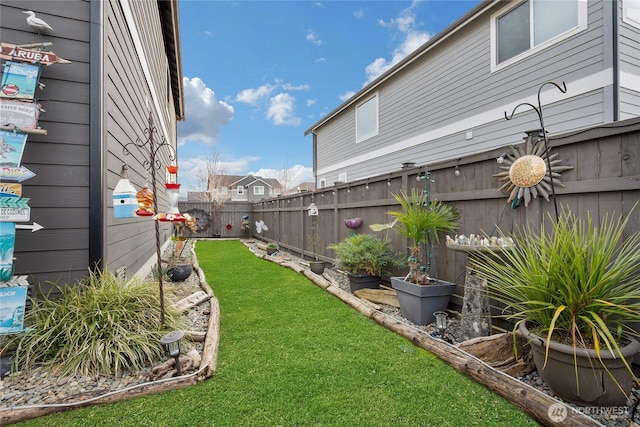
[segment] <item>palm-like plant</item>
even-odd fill
[[[402,211],[393,211],[387,212],[395,219],[391,228],[411,241],[410,254],[408,260],[409,271],[404,280],[417,284],[428,284],[431,280],[426,272],[421,271],[422,251],[422,245],[433,241],[438,242],[440,233],[455,231],[460,226],[457,222],[459,215],[454,206],[437,201],[429,202],[427,195],[423,192],[413,188],[410,194],[403,191],[393,195],[401,207]]]
[[[619,345],[621,338],[639,335],[629,324],[640,321],[640,232],[623,239],[630,215],[624,219],[605,216],[599,227],[595,228],[590,215],[582,220],[564,208],[551,234],[543,227],[537,232],[530,227],[525,227],[513,248],[500,250],[499,257],[489,253],[480,253],[471,260],[473,268],[486,279],[492,297],[505,305],[506,318],[520,322],[526,320],[529,325],[539,328],[537,332],[546,336],[545,365],[547,361],[550,341],[569,340],[574,348],[593,348],[598,356],[604,347],[622,358]]]

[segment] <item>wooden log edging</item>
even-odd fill
[[[313,283],[386,328],[406,338],[416,345],[432,353],[458,371],[464,374],[510,401],[537,420],[547,426],[557,426],[578,425],[588,427],[603,426],[598,421],[572,408],[567,404],[548,395],[492,367],[483,361],[457,347],[442,340],[434,338],[425,332],[384,313],[374,306],[350,293],[343,290],[327,275],[319,276],[307,269],[303,269],[303,275]],[[281,263],[284,267],[289,267],[290,263]],[[262,255],[257,251],[253,251],[258,256]],[[249,244],[244,244],[251,250]]]
[[[77,401],[53,404],[31,405],[13,408],[0,408],[0,425],[6,425],[75,408],[130,399],[136,397],[178,389],[187,386],[193,385],[212,376],[215,372],[217,364],[217,357],[220,329],[220,312],[218,299],[214,295],[194,256],[194,270],[197,274],[202,289],[206,293],[211,305],[208,327],[204,341],[205,341],[200,366],[195,373],[187,374],[180,377],[163,379],[135,385],[122,389],[94,395],[85,395],[85,399]]]

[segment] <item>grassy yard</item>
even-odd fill
[[[204,241],[197,243],[198,260],[221,305],[221,338],[217,371],[213,378],[188,388],[111,404],[74,410],[26,422],[21,425],[75,426],[518,426],[538,424],[509,402],[454,370],[431,354],[366,318],[293,271],[255,257],[239,241]]]

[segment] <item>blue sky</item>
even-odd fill
[[[474,7],[479,2],[470,0],[376,1],[210,1],[180,0],[179,7],[186,120],[178,125],[179,175],[183,190],[202,190],[195,171],[203,167],[212,156],[218,155],[225,174],[236,175],[252,174],[270,178],[281,178],[285,169],[289,187],[312,180],[312,135],[304,136],[306,130],[372,80]]]

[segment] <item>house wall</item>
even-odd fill
[[[137,190],[147,184],[152,189],[152,172],[156,175],[156,194],[159,212],[167,212],[167,202],[164,187],[167,178],[166,167],[175,156],[176,122],[169,81],[168,63],[163,43],[157,2],[112,1],[102,2],[104,15],[105,39],[103,53],[105,74],[104,78],[105,176],[107,190],[104,195],[106,228],[106,265],[113,271],[122,267],[127,269],[128,274],[133,274],[155,262],[153,256],[156,250],[154,221],[147,217],[124,219],[114,219],[113,214],[112,192],[121,176],[122,167],[125,163],[129,168],[127,176]],[[150,144],[148,132],[150,111],[153,119],[155,148],[164,143],[164,147],[157,150],[157,163],[159,167],[152,171],[150,160]],[[172,227],[169,223],[160,223],[160,242],[164,244],[171,235]],[[137,148],[137,144],[144,144],[141,150]]]
[[[145,141],[148,115],[151,111],[159,140],[163,139],[175,147],[176,133],[176,113],[169,80],[168,61],[163,42],[158,3],[153,1],[17,1],[3,0],[0,4],[0,28],[3,42],[19,44],[50,40],[54,44],[47,48],[72,63],[43,66],[40,81],[47,86],[35,93],[46,112],[40,116],[39,124],[48,135],[29,135],[22,163],[37,175],[23,183],[23,197],[30,197],[31,219],[45,227],[36,233],[19,230],[16,235],[14,274],[29,276],[29,282],[47,293],[56,281],[60,284],[71,283],[87,276],[87,270],[100,261],[112,270],[125,266],[129,275],[141,271],[152,263],[155,253],[155,235],[153,221],[139,218],[117,220],[113,218],[112,191],[118,181],[124,162],[129,166],[128,177],[137,189],[144,185],[146,174],[144,161],[149,159],[132,148],[129,155],[124,154],[123,147],[138,140]],[[54,32],[41,37],[28,28],[23,10],[32,10],[54,28]],[[167,209],[164,189],[165,171],[163,167],[158,173],[158,198],[160,210]],[[163,244],[170,237],[171,225],[161,225],[160,240]],[[158,161],[164,166],[169,163],[169,152],[160,149]]]
[[[585,30],[502,69],[491,72],[491,45],[490,28],[491,16],[503,8],[507,2],[500,2],[482,13],[480,17],[432,45],[428,53],[415,59],[396,74],[370,90],[379,94],[379,135],[358,143],[355,142],[355,102],[315,129],[317,143],[317,180],[325,179],[328,184],[338,181],[341,173],[347,175],[347,182],[394,171],[404,162],[431,164],[465,157],[518,142],[523,129],[540,128],[538,115],[528,107],[519,109],[511,122],[504,119],[505,112],[509,114],[522,102],[537,104],[538,89],[545,81],[566,82],[566,94],[547,84],[541,94],[546,128],[553,133],[561,133],[612,121],[614,109],[612,39],[604,34],[611,33],[611,23],[604,18],[613,12],[606,2],[588,1],[588,26]]]
[[[21,164],[36,173],[35,177],[23,182],[23,197],[30,197],[31,219],[45,228],[33,233],[25,229],[16,232],[14,274],[28,275],[31,283],[41,282],[45,291],[51,286],[44,281],[67,280],[85,276],[89,262],[89,165],[90,129],[89,105],[91,101],[89,67],[91,51],[90,41],[90,1],[15,1],[3,0],[0,4],[0,26],[3,43],[24,44],[50,40],[54,44],[47,48],[72,63],[46,66],[42,68],[40,82],[47,86],[42,90],[37,90],[36,95],[46,112],[40,116],[39,126],[47,131],[47,135],[29,135]],[[32,10],[54,28],[54,34],[40,37],[27,26],[24,10]]]
[[[399,170],[369,178],[297,195],[285,196],[252,204],[252,237],[279,242],[280,246],[296,254],[312,255],[313,249],[310,244],[311,222],[307,209],[312,202],[318,207],[319,258],[332,263],[336,255],[327,246],[343,239],[351,233],[372,233],[384,237],[386,232],[374,233],[368,228],[371,224],[392,222],[388,211],[400,209],[392,195],[402,190],[410,192],[412,188],[428,191],[432,200],[439,200],[454,205],[461,214],[459,234],[479,234],[498,235],[498,227],[502,232],[518,234],[519,227],[527,225],[537,228],[544,221],[549,221],[555,216],[553,198],[549,202],[540,197],[515,209],[507,202],[507,196],[496,189],[501,185],[493,175],[501,172],[496,159],[506,149],[502,148],[464,157],[458,162],[460,176],[454,174],[455,161],[448,161]],[[556,200],[561,214],[564,206],[583,218],[589,212],[596,228],[605,215],[620,214],[631,215],[625,236],[640,232],[640,205],[633,208],[640,200],[640,117],[615,124],[555,136],[550,139],[551,154],[557,154],[562,164],[574,167],[562,172],[560,178],[564,186],[556,186]],[[434,276],[459,284],[455,294],[449,307],[459,311],[463,303],[466,255],[449,250],[442,239],[433,252]],[[409,244],[395,233],[386,234],[397,251],[406,251]],[[359,229],[351,230],[343,224],[346,218],[362,217],[363,223]],[[256,233],[254,222],[261,220],[270,228],[260,234]],[[429,180],[422,178],[428,169]]]
[[[620,119],[640,116],[640,23],[632,23],[623,18],[620,23],[619,32],[619,48],[620,68],[619,72],[620,76]],[[623,17],[625,1],[620,2],[616,2],[619,17]]]

